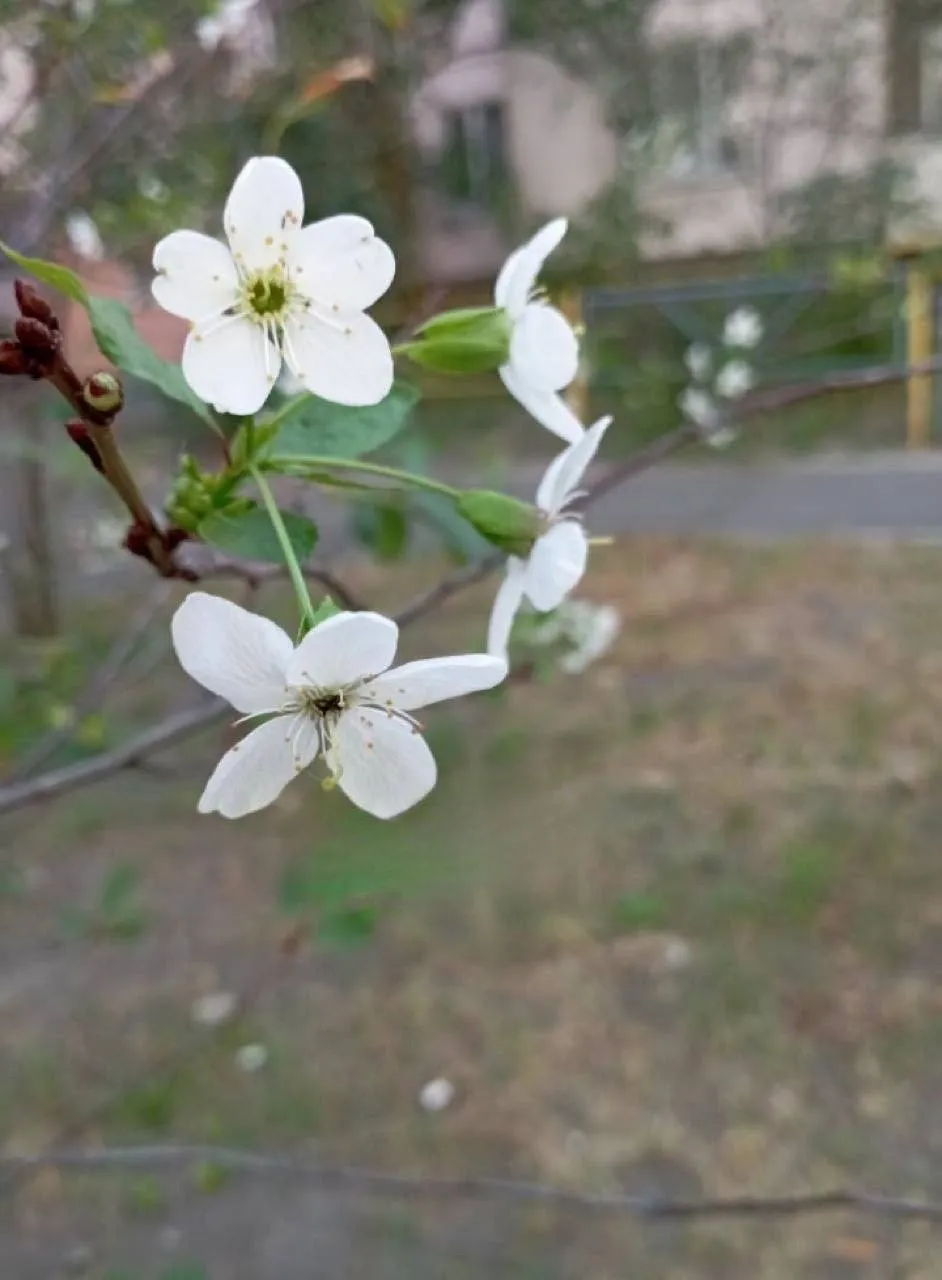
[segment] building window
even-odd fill
[[[488,207],[498,198],[506,180],[505,110],[502,102],[486,102],[449,113],[446,123],[446,138],[440,162],[442,184],[447,195],[458,202]]]
[[[886,132],[895,136],[921,132],[942,134],[942,0],[888,0],[886,38]]]
[[[718,43],[702,41],[678,41],[661,47],[654,55],[653,82],[654,91],[656,164],[671,175],[679,177],[742,171],[748,161],[742,143],[729,123],[730,105],[741,89],[751,58],[751,41],[747,36]]]

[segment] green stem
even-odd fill
[[[349,459],[303,455],[280,457],[276,455],[266,459],[266,468],[277,471],[289,466],[301,466],[321,471],[337,469],[364,473],[396,481],[401,484],[443,495],[455,502],[459,497],[460,491],[442,482],[385,465]]]
[[[302,615],[306,622],[311,623],[316,615],[303,573],[271,490],[261,471],[252,465],[249,470],[258,488],[282,551]]]

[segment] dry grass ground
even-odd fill
[[[375,824],[304,779],[269,813],[235,824],[195,816],[195,796],[225,737],[214,731],[159,765],[6,821],[0,923],[0,1132],[5,1152],[35,1151],[70,1125],[73,1142],[203,1140],[293,1151],[396,1170],[511,1175],[590,1189],[680,1195],[795,1192],[840,1182],[941,1199],[942,869],[939,865],[942,565],[934,549],[795,547],[773,550],[633,542],[598,556],[584,594],[620,602],[627,623],[615,649],[585,675],[524,684],[429,717],[443,779],[434,797],[399,823]],[[929,1228],[830,1218],[666,1226],[531,1207],[351,1200],[290,1181],[227,1179],[206,1166],[173,1178],[138,1170],[115,1175],[44,1172],[6,1196],[0,1228],[2,1280],[47,1280],[60,1274],[119,1280],[537,1277],[867,1280],[942,1276],[938,1237]],[[406,639],[409,652],[466,647],[478,637],[488,590],[457,603]],[[191,1025],[192,1000],[219,987],[253,997],[249,1009],[215,1032]],[[142,686],[126,716],[150,713],[187,690],[172,678]],[[429,1116],[416,1105],[420,1085],[440,1074],[458,1088],[451,1108]],[[235,1049],[255,1040],[268,1046],[269,1065],[249,1076],[235,1066]],[[402,599],[404,584],[374,584],[363,574],[365,591]]]

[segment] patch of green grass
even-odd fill
[[[141,936],[146,926],[146,913],[139,899],[140,877],[136,866],[124,863],[111,868],[103,878],[95,902],[89,907],[66,906],[60,912],[60,927],[67,937],[74,938],[92,937],[114,941],[132,941]]]
[[[113,1118],[123,1128],[151,1133],[167,1133],[171,1128],[179,1109],[178,1094],[184,1085],[179,1075],[171,1078],[156,1079],[134,1086],[126,1091],[117,1099],[112,1111]]]
[[[165,1208],[165,1196],[160,1183],[154,1176],[138,1174],[127,1178],[122,1185],[122,1192],[125,1205],[131,1213],[141,1216],[156,1215]]]
[[[770,910],[777,918],[795,929],[805,929],[814,924],[820,913],[832,898],[839,877],[840,861],[833,846],[820,841],[811,840],[795,842],[784,850],[782,864],[774,894],[769,903]]]
[[[664,928],[668,922],[670,914],[666,900],[653,892],[640,892],[622,895],[612,903],[609,915],[609,926],[613,934],[618,935]]]

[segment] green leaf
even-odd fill
[[[39,258],[28,257],[17,252],[0,240],[0,249],[10,260],[42,282],[46,284],[87,308],[89,299],[85,288],[79,277],[68,268]]]
[[[62,293],[85,308],[89,316],[94,335],[101,351],[112,363],[125,373],[153,385],[167,397],[185,405],[210,426],[218,429],[212,412],[195,394],[186,382],[179,366],[160,358],[138,335],[129,312],[123,304],[115,300],[89,295],[81,279],[69,268],[37,258],[32,258],[18,253],[0,240],[0,249],[12,261],[37,279]]]
[[[284,557],[273,527],[263,508],[254,503],[250,510],[235,516],[220,514],[211,515],[198,525],[198,534],[206,542],[235,557],[283,564]],[[304,561],[309,557],[317,541],[318,533],[316,525],[306,517],[290,512],[281,511],[281,515],[292,546],[299,561]]]
[[[271,421],[279,426],[269,452],[279,456],[302,457],[357,458],[373,451],[392,440],[406,424],[419,397],[417,389],[408,383],[397,381],[384,401],[376,405],[356,408],[334,404],[306,394],[293,400]]]
[[[407,546],[409,538],[409,523],[400,505],[363,503],[355,507],[352,514],[353,530],[359,541],[371,550],[379,561],[391,562],[401,558]]]
[[[103,354],[122,371],[155,387],[167,397],[187,407],[210,426],[218,429],[212,413],[206,404],[197,397],[186,381],[179,365],[163,360],[147,345],[136,331],[129,310],[117,300],[92,296],[85,303],[97,343]]]

